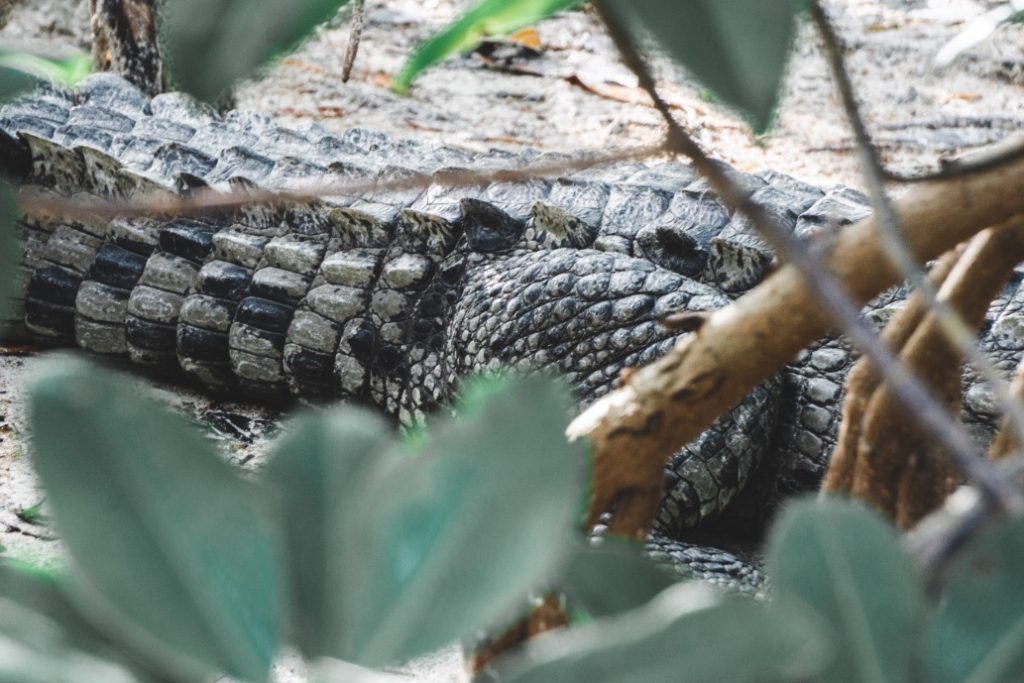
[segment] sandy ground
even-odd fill
[[[239,108],[257,110],[296,122],[317,120],[336,131],[357,126],[484,149],[530,147],[564,151],[645,145],[657,141],[661,125],[594,18],[584,13],[572,13],[540,24],[541,55],[499,68],[476,55],[453,59],[423,75],[408,97],[398,97],[385,88],[418,41],[445,25],[465,3],[446,0],[369,0],[366,34],[351,82],[342,85],[338,76],[348,34],[342,17],[255,81],[240,85],[236,96]],[[1009,26],[970,52],[944,75],[933,74],[928,63],[940,46],[991,4],[972,0],[851,0],[829,3],[849,50],[850,67],[869,123],[890,166],[905,173],[933,167],[939,156],[995,141],[1024,127],[1024,26]],[[657,70],[678,116],[714,154],[746,170],[770,167],[822,184],[859,184],[855,154],[813,32],[805,25],[800,33],[776,124],[768,135],[756,139],[739,118],[716,109],[664,59],[657,60]],[[29,523],[31,509],[43,500],[26,457],[25,385],[34,370],[48,363],[48,356],[30,351],[27,355],[13,352],[0,355],[0,544],[5,554],[46,565],[62,562],[61,547],[49,525]],[[182,387],[159,386],[139,379],[179,411],[199,421],[232,461],[250,469],[258,468],[278,414],[257,406],[220,402]],[[10,22],[0,33],[0,41],[55,51],[88,48],[86,1],[15,0]],[[419,680],[461,680],[456,652],[448,651],[412,669]],[[302,679],[295,666],[285,662],[277,672],[281,681]]]

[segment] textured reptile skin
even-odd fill
[[[570,379],[586,402],[608,391],[623,368],[654,360],[679,338],[656,322],[670,311],[717,309],[759,281],[771,267],[772,253],[742,217],[731,215],[689,166],[628,164],[547,180],[453,188],[445,182],[447,169],[509,168],[555,159],[535,151],[483,153],[395,139],[357,128],[337,137],[315,126],[289,130],[260,115],[232,112],[224,117],[178,93],[148,98],[117,77],[97,74],[72,93],[47,87],[0,109],[0,164],[34,190],[72,196],[135,197],[147,192],[181,193],[203,186],[288,188],[311,181],[430,177],[427,190],[372,192],[300,206],[256,207],[199,218],[125,220],[97,223],[25,218],[22,223],[26,243],[20,320],[28,334],[190,377],[211,389],[264,399],[342,399],[375,405],[406,423],[446,402],[466,374],[503,367],[556,370]],[[671,460],[658,532],[675,537],[724,513],[730,533],[760,528],[766,505],[780,493],[810,488],[819,480],[838,428],[844,378],[854,359],[840,338],[828,337],[812,347]],[[865,197],[845,187],[825,191],[772,171],[736,177],[785,224],[803,236],[856,220],[869,213]],[[1015,281],[991,311],[983,342],[1009,372],[1021,350],[1020,301]],[[990,428],[994,414],[987,392],[969,383],[964,412],[981,434]],[[901,302],[901,293],[893,291],[870,306],[867,313],[883,321]]]

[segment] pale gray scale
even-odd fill
[[[198,293],[190,293],[183,301],[179,314],[179,322],[214,332],[227,333],[230,329],[237,302],[230,302],[220,298]]]
[[[628,163],[596,166],[571,175],[569,179],[588,182],[603,183],[610,185],[627,181],[629,177],[648,168],[646,164],[635,162]]]
[[[114,136],[109,153],[127,167],[142,172],[147,171],[153,164],[157,150],[163,145],[165,141],[155,138],[134,135],[120,135]]]
[[[63,223],[56,228],[45,246],[44,258],[49,262],[67,267],[83,275],[87,273],[103,240],[83,231],[80,224]]]
[[[177,324],[179,312],[184,298],[183,294],[168,291],[144,285],[138,285],[132,291],[127,304],[127,313],[138,318],[167,325],[173,325]]]
[[[0,118],[6,118],[30,120],[34,120],[48,123],[52,129],[66,123],[70,114],[70,107],[68,103],[49,100],[28,99],[30,100],[16,100],[0,107]]]
[[[263,234],[255,234],[244,226],[237,225],[230,228],[218,231],[213,234],[213,258],[226,261],[254,270],[259,265],[266,244],[270,241],[271,237]]]
[[[605,251],[613,251],[629,255],[634,254],[634,241],[638,230],[658,220],[666,211],[672,198],[672,193],[654,188],[635,185],[627,183],[613,185],[600,223],[601,229],[593,247]]]
[[[268,189],[277,190],[301,190],[308,189],[311,184],[322,182],[327,170],[323,167],[296,157],[279,157],[274,164],[273,170],[259,183]]]
[[[288,303],[302,298],[306,293],[312,278],[292,271],[273,267],[260,267],[254,274],[250,288],[260,296],[283,303]]]
[[[99,129],[116,133],[127,133],[135,127],[135,119],[108,109],[101,109],[94,106],[85,105],[71,108],[67,121],[67,126],[81,126]]]
[[[723,161],[711,160],[737,185],[749,195],[768,184],[768,180],[757,175],[747,174],[739,171]],[[700,195],[707,193],[715,194],[711,184],[704,176],[699,176],[685,188],[689,192]]]
[[[145,268],[139,282],[144,285],[180,295],[186,295],[192,286],[199,269],[194,263],[184,258],[163,252],[157,251],[147,260]]]
[[[259,137],[249,132],[241,129],[224,121],[218,121],[214,120],[196,131],[189,144],[198,149],[205,150],[213,156],[218,156],[224,150],[234,147],[241,147],[251,149],[259,149]]]
[[[124,79],[112,73],[96,73],[88,76],[76,85],[74,92],[75,101],[79,104],[130,114],[134,118],[149,115],[151,110],[149,98],[139,89]]]
[[[181,174],[187,174],[201,178],[205,178],[213,169],[217,162],[215,157],[200,151],[193,147],[172,142],[168,142],[160,145],[155,152],[153,165],[145,171],[146,176],[156,179],[172,179]]]
[[[485,200],[499,206],[503,211],[514,219],[523,222],[527,221],[532,215],[533,206],[538,202],[546,202],[551,192],[552,181],[541,178],[536,178],[521,182],[505,182],[493,183],[488,186],[483,196]]]
[[[272,239],[265,245],[263,253],[264,260],[267,265],[291,271],[309,278],[313,277],[317,272],[323,259],[327,245],[327,240],[322,237],[307,237],[300,235],[287,234]]]
[[[220,118],[215,109],[208,104],[200,101],[182,92],[160,93],[150,100],[152,117],[182,123],[194,129],[199,129]]]
[[[432,177],[433,181],[423,194],[413,203],[408,207],[413,211],[428,216],[432,216],[438,220],[453,223],[461,217],[461,201],[466,198],[483,199],[486,194],[486,186],[482,185],[467,186],[452,184],[446,179],[450,176],[456,176],[466,173],[468,169],[452,168],[445,168],[435,172]]]
[[[385,253],[382,249],[350,249],[329,254],[321,263],[321,274],[328,283],[362,289],[369,289],[376,280],[379,269]]]
[[[197,130],[193,127],[171,119],[152,117],[147,117],[136,121],[133,133],[166,141],[181,143],[188,143],[194,136]]]
[[[64,125],[54,131],[54,140],[68,148],[88,146],[106,152],[112,147],[114,136],[120,133],[102,130],[85,125]]]
[[[56,130],[61,124],[46,121],[28,116],[8,115],[1,115],[0,120],[0,130],[12,138],[16,137],[19,133],[28,133],[46,139],[52,139]]]
[[[394,234],[394,248],[403,251],[438,256],[442,256],[452,251],[462,234],[461,217],[462,213],[460,201],[457,214],[452,218],[443,217],[432,213],[413,210],[404,210],[400,212]]]
[[[293,129],[273,125],[254,132],[259,137],[258,148],[277,158],[287,158],[308,159],[315,158],[316,148],[315,143],[298,131]]]
[[[771,585],[768,578],[751,559],[717,548],[674,540],[653,532],[646,541],[645,552],[652,560],[677,572],[681,578],[692,580],[696,579],[717,585],[727,590],[762,597],[770,591]]]
[[[623,183],[654,188],[673,195],[683,190],[700,176],[691,166],[678,163],[671,162],[643,168],[630,175]]]
[[[819,187],[799,180],[793,177],[771,169],[766,169],[754,174],[772,186],[787,195],[790,207],[798,216],[810,208],[813,204],[824,196],[825,192]]]
[[[797,235],[803,237],[809,236],[839,226],[856,222],[868,216],[871,212],[869,201],[864,194],[850,188],[838,188],[827,193],[799,216],[795,229]]]
[[[83,317],[76,317],[75,326],[75,341],[78,346],[93,353],[119,355],[128,353],[128,345],[126,337],[126,330],[123,322],[119,325],[95,322]]]
[[[373,189],[363,194],[360,198],[366,201],[379,202],[399,207],[409,207],[414,205],[426,191],[420,186],[402,190],[386,189]],[[374,182],[383,185],[394,182],[410,181],[417,183],[423,183],[427,180],[427,176],[417,171],[392,165],[382,167],[375,175]]]
[[[231,347],[231,359],[233,371],[241,378],[262,384],[265,383],[272,384],[285,381],[285,377],[280,359],[280,353],[275,356],[267,356],[250,353],[241,349]]]

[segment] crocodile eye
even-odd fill
[[[692,237],[684,232],[680,226],[662,225],[658,226],[647,226],[637,233],[636,244],[639,251],[650,260],[665,269],[690,277],[697,277],[703,269],[707,254]]]

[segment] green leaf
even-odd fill
[[[174,0],[161,7],[163,14],[161,28],[162,48],[175,85],[202,99],[212,101],[223,95],[234,81],[249,74],[269,60],[294,47],[318,25],[331,18],[348,0]]]
[[[58,530],[75,560],[72,598],[104,629],[148,654],[175,674],[195,676],[199,670],[222,670],[248,680],[265,680],[279,643],[281,583],[277,540],[256,490],[236,474],[196,430],[155,401],[126,388],[126,380],[75,361],[64,361],[35,383],[31,391],[30,415],[37,471],[46,490]]]
[[[989,683],[1019,681],[1024,670],[1024,517],[1019,516],[993,526],[974,537],[950,567],[940,608],[930,632],[930,659],[932,679],[938,683]]]
[[[393,82],[392,89],[399,93],[407,92],[412,82],[422,71],[452,54],[464,52],[475,48],[485,37],[508,34],[557,12],[578,4],[583,0],[484,0],[443,31],[422,44],[408,61]]]
[[[618,542],[613,539],[606,539],[597,546],[579,544],[571,556],[568,564],[557,584],[573,602],[573,606],[579,606],[595,617],[612,616],[641,606],[670,586],[678,582],[678,575],[656,564],[643,554],[641,544]]]
[[[41,614],[26,608],[4,597],[0,597],[0,683],[68,683],[74,681],[102,681],[106,683],[139,683],[127,671],[116,664],[70,648],[63,639],[61,631],[56,624]]]
[[[64,575],[44,571],[15,562],[0,564],[0,601],[6,600],[49,620],[55,632],[59,630],[61,641],[65,646],[105,661],[116,663],[131,671],[139,681],[160,681],[164,680],[145,666],[135,654],[129,652],[125,644],[113,641],[87,621],[66,595]]]
[[[536,378],[521,380],[479,406],[472,417],[431,429],[431,440],[414,455],[385,457],[365,481],[356,478],[336,494],[352,498],[352,517],[337,522],[340,534],[330,540],[341,545],[330,554],[343,559],[346,583],[335,588],[352,596],[336,657],[369,666],[409,659],[469,634],[512,612],[530,591],[540,588],[551,578],[569,548],[580,506],[584,463],[578,448],[567,444],[564,432],[571,402],[547,380]]]
[[[297,644],[307,657],[314,658],[336,652],[343,639],[345,615],[354,596],[339,587],[346,585],[344,555],[359,551],[342,543],[347,526],[359,521],[361,498],[354,494],[372,469],[381,466],[386,451],[393,443],[391,431],[379,417],[368,411],[351,408],[342,408],[307,415],[295,421],[286,434],[276,445],[264,478],[268,485],[279,488],[287,539],[287,570],[291,584],[293,630]]]
[[[0,100],[7,99],[31,87],[39,80],[53,81],[62,85],[72,87],[92,71],[92,55],[77,51],[70,56],[63,58],[50,58],[30,53],[0,48]]]
[[[601,0],[603,4],[616,19],[619,26],[633,32],[634,40],[643,33],[634,29],[645,29],[659,42],[666,52],[722,101],[739,109],[748,116],[755,132],[762,133],[768,126],[776,103],[795,29],[796,5],[790,0],[618,0]]]
[[[19,214],[15,194],[7,183],[0,181],[0,327],[9,316],[11,297],[18,291],[17,279],[21,261],[21,244],[15,228],[17,218]],[[3,70],[0,70],[0,88],[3,88]]]
[[[909,560],[903,551],[893,529],[874,514],[851,502],[828,499],[821,501],[806,499],[790,505],[773,531],[768,550],[768,568],[779,595],[800,598],[827,618],[837,633],[842,647],[829,675],[829,681],[909,681],[912,660],[918,650],[925,612],[922,590]]]
[[[728,599],[703,584],[677,584],[640,609],[538,639],[527,645],[523,655],[500,665],[505,683],[548,683],[554,681],[585,681],[589,683],[662,683],[666,681],[726,681],[733,683],[812,680],[828,665],[831,653],[828,628],[814,612],[798,603],[781,600],[767,606],[750,600]]]

